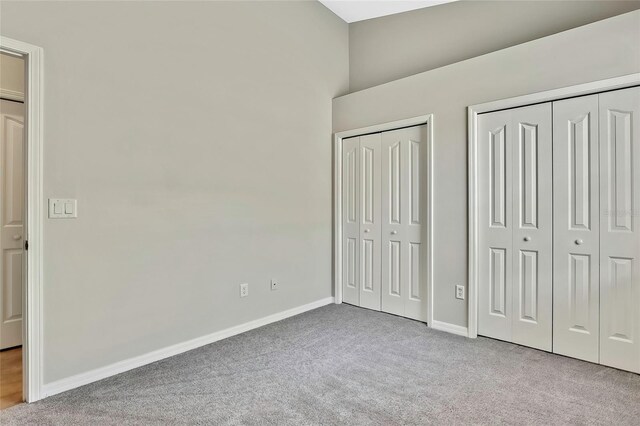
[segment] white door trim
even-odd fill
[[[340,132],[334,134],[333,170],[334,178],[334,225],[333,229],[334,249],[333,269],[334,275],[333,285],[335,304],[342,303],[342,189],[342,140],[346,138],[387,131],[413,126],[427,125],[429,136],[427,158],[428,175],[427,196],[427,229],[429,254],[427,258],[427,292],[428,296],[427,305],[427,323],[431,326],[433,315],[433,292],[432,288],[433,276],[433,163],[434,130],[433,114],[429,114],[411,118]]]
[[[635,73],[618,77],[541,92],[474,105],[468,107],[468,237],[469,241],[468,248],[468,301],[468,335],[472,338],[477,337],[478,291],[478,219],[479,215],[477,195],[478,191],[477,184],[478,180],[477,159],[477,122],[478,114],[557,100],[640,85],[640,73]]]
[[[42,297],[43,289],[43,220],[44,216],[43,187],[43,90],[44,83],[43,66],[43,49],[39,47],[2,36],[0,40],[0,48],[16,54],[22,55],[25,59],[25,120],[27,155],[26,239],[30,245],[26,253],[26,279],[23,306],[23,396],[28,403],[41,399],[43,353],[42,349],[43,331]]]

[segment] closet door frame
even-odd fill
[[[626,88],[640,85],[640,72],[628,75],[577,85],[479,104],[468,106],[467,111],[468,135],[468,252],[468,337],[477,338],[478,326],[479,249],[479,216],[478,184],[479,180],[478,161],[478,115],[480,114],[521,107],[540,103],[551,102],[574,97],[588,95],[606,91]],[[434,303],[431,297],[429,304]]]
[[[431,326],[433,315],[433,293],[432,289],[433,275],[433,195],[433,149],[434,137],[433,114],[419,116],[336,133],[333,137],[333,196],[334,208],[333,231],[333,281],[334,303],[339,304],[343,302],[342,240],[343,236],[342,223],[342,187],[343,183],[342,174],[343,167],[342,160],[342,141],[347,138],[394,130],[407,127],[426,125],[428,134],[427,151],[427,207],[426,211],[427,243],[428,254],[426,258],[427,302],[427,324]]]

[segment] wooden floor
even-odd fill
[[[7,408],[22,402],[22,347],[0,351],[0,409]]]

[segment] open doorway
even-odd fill
[[[12,250],[22,254],[21,263],[16,270],[21,272],[22,276],[9,282],[20,282],[17,286],[20,290],[12,292],[12,301],[21,299],[21,303],[15,304],[6,311],[11,313],[20,312],[21,348],[20,354],[21,366],[7,361],[5,365],[16,367],[9,370],[14,373],[18,368],[17,381],[19,401],[34,402],[44,397],[42,380],[43,358],[42,354],[43,338],[43,308],[42,304],[43,282],[43,223],[45,208],[43,189],[43,92],[44,81],[43,64],[43,48],[0,35],[0,52],[8,55],[0,58],[16,58],[22,61],[22,99],[23,110],[22,139],[13,134],[12,140],[21,140],[23,161],[22,176],[23,191],[14,190],[22,194],[22,214],[11,212],[11,217],[22,217],[22,236],[9,232],[3,241],[20,241]],[[6,89],[2,95],[10,101],[19,101],[20,90]],[[19,126],[12,122],[12,128],[17,134]],[[6,203],[0,206],[4,215]],[[0,161],[0,169],[5,168]],[[3,186],[2,195],[6,192]]]
[[[0,410],[23,402],[23,344],[24,328],[23,313],[25,289],[24,284],[26,265],[25,245],[26,237],[26,177],[25,100],[25,61],[23,56],[2,51],[0,55]]]

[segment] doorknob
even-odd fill
[[[370,231],[370,229],[364,229],[365,234],[366,233],[369,233]]]
[[[531,240],[532,239],[528,236],[525,236],[524,239],[525,242],[527,242]]]
[[[394,229],[392,232],[391,230],[391,235],[396,235],[397,233],[396,229],[395,231]]]
[[[22,237],[23,236],[17,234],[13,236],[13,240],[17,240],[16,241],[21,239]]]
[[[583,244],[583,240],[581,239],[576,239],[575,242],[576,245],[580,245]]]

